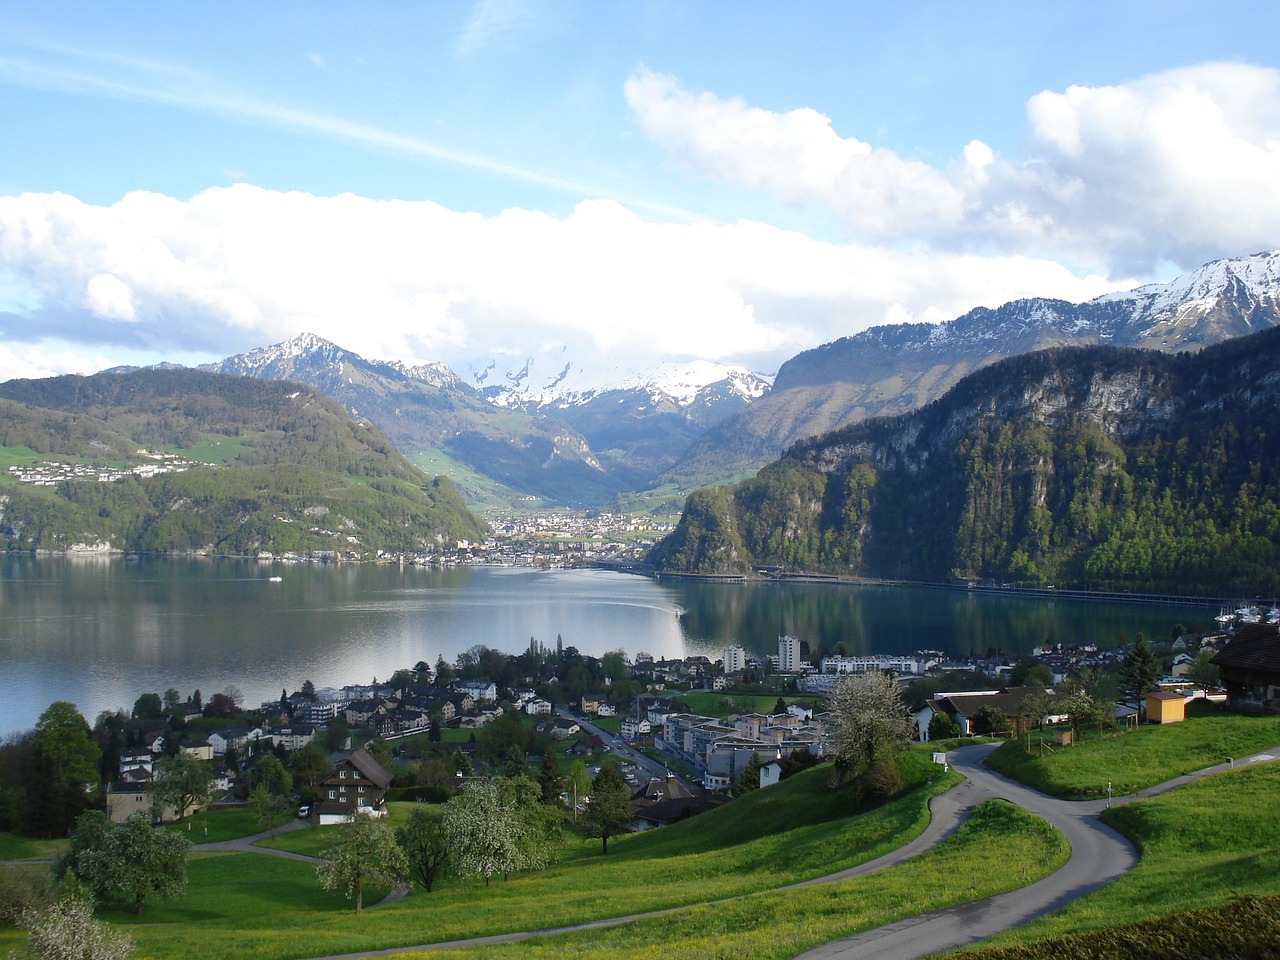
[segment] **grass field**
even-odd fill
[[[1142,854],[1138,866],[1121,878],[1056,913],[991,941],[1000,945],[1038,941],[1229,902],[1237,896],[1280,894],[1280,839],[1275,826],[1280,820],[1280,764],[1271,762],[1201,779],[1161,796],[1119,806],[1108,812],[1103,819],[1133,840]]]
[[[828,788],[829,767],[817,768],[723,808],[665,829],[614,839],[607,857],[600,856],[600,841],[567,840],[559,863],[544,871],[485,886],[479,881],[448,880],[429,895],[420,893],[367,911],[356,921],[349,902],[319,890],[312,865],[253,854],[192,854],[189,893],[178,902],[149,904],[140,924],[127,913],[104,913],[135,937],[139,956],[160,958],[299,957],[582,922],[633,912],[700,904],[708,900],[752,894],[863,862],[900,845],[925,826],[927,796],[945,786],[945,777],[928,786],[923,781],[932,770],[926,756],[914,755],[906,771],[917,786],[897,801],[863,815],[850,816],[850,790]],[[327,829],[298,831],[279,839],[328,846]],[[378,892],[368,892],[366,902],[374,902]]]
[[[56,859],[66,852],[70,843],[64,839],[35,839],[17,836],[9,833],[0,833],[0,861],[15,861]]]
[[[1161,726],[1147,725],[1134,731],[1098,739],[1087,739],[1073,746],[1048,749],[1042,758],[1035,743],[1031,755],[1016,741],[1005,742],[988,760],[990,766],[1043,792],[1068,799],[1106,797],[1108,780],[1115,795],[1125,794],[1262,749],[1280,745],[1280,718],[1244,716],[1217,711],[1176,724]]]

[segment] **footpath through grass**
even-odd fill
[[[125,913],[106,914],[136,939],[139,957],[223,960],[228,956],[263,958],[305,957],[564,925],[757,893],[852,866],[890,851],[916,836],[927,822],[927,798],[954,782],[954,773],[943,776],[928,763],[928,754],[911,754],[904,766],[915,787],[899,799],[862,815],[852,815],[852,790],[829,788],[830,766],[811,769],[775,787],[753,793],[725,807],[660,830],[614,839],[607,857],[600,855],[600,841],[567,840],[560,862],[538,873],[513,875],[509,882],[448,879],[429,895],[416,891],[406,899],[366,910],[358,919],[348,901],[319,889],[312,865],[251,854],[195,854],[191,862],[189,892],[181,901],[148,905],[141,924]],[[329,845],[331,827],[292,833],[276,841],[281,847],[301,838],[320,847]],[[380,892],[366,890],[365,903],[375,903]]]
[[[1072,746],[1047,748],[1043,757],[1038,755],[1039,746],[1033,741],[1031,754],[1020,741],[1007,741],[988,758],[989,766],[1044,793],[1069,799],[1106,797],[1108,780],[1116,797],[1245,755],[1280,744],[1280,718],[1233,715],[1216,711],[1175,724],[1161,726],[1147,725],[1130,732],[1086,739]]]

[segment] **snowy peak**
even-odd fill
[[[1202,303],[1242,291],[1258,300],[1275,299],[1280,292],[1280,251],[1267,251],[1244,257],[1213,261],[1167,283],[1145,285],[1130,291],[1105,295],[1090,303],[1131,302],[1147,315],[1176,312],[1191,304]]]
[[[661,364],[640,373],[614,368],[588,371],[579,363],[557,357],[557,365],[540,364],[537,359],[528,359],[519,367],[495,376],[496,364],[491,363],[476,375],[477,384],[484,396],[497,405],[532,410],[559,411],[595,402],[607,397],[620,402],[624,396],[645,397],[649,405],[669,404],[679,408],[731,399],[740,402],[749,402],[765,395],[770,388],[771,378],[756,374],[743,367],[698,360],[689,362]]]

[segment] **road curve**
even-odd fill
[[[1113,880],[1136,865],[1138,855],[1129,841],[1098,818],[1108,801],[1075,802],[1051,798],[988,769],[981,763],[995,745],[982,745],[953,751],[948,757],[966,778],[965,813],[982,800],[998,798],[1010,801],[1047,821],[1063,833],[1071,849],[1069,862],[1049,877],[1009,892],[911,918],[828,943],[798,955],[794,960],[916,960],[942,951],[969,945],[1058,909]],[[1188,782],[1241,765],[1274,760],[1280,748],[1210,767],[1111,801],[1115,805],[1163,793]],[[863,866],[873,869],[881,860]]]
[[[1136,864],[1138,855],[1129,841],[1097,818],[1108,801],[1075,802],[1051,798],[986,768],[982,763],[997,744],[984,744],[949,752],[948,759],[967,779],[930,802],[930,823],[917,838],[872,862],[780,889],[836,882],[894,866],[935,846],[956,831],[976,805],[989,799],[1006,799],[1045,819],[1062,832],[1072,849],[1068,862],[1051,876],[1009,892],[917,916],[824,944],[798,955],[792,960],[913,960],[973,943],[1058,909],[1118,877]],[[510,933],[458,941],[404,946],[332,956],[316,960],[347,960],[496,944],[622,924],[687,908],[675,907],[649,913],[604,919],[575,926]],[[1278,759],[1279,747],[1193,772],[1109,802],[1116,805],[1160,794],[1185,784],[1235,767]]]

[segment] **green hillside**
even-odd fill
[[[396,452],[377,429],[350,419],[342,407],[308,387],[185,370],[147,371],[0,383],[0,461],[5,467],[0,505],[0,534],[8,550],[65,550],[81,543],[134,552],[201,551],[227,555],[316,551],[368,558],[380,551],[426,551],[482,535],[482,524],[468,512],[450,481],[427,476]],[[173,471],[148,475],[130,472],[142,465],[165,463],[156,456],[167,455]],[[122,476],[108,483],[89,478],[96,472]],[[20,482],[11,467],[23,469],[31,482]]]
[[[1280,460],[1275,455],[1273,428],[1280,416],[1280,387],[1272,374],[1280,363],[1280,331],[1271,330],[1176,358],[1155,352],[1095,347],[1051,350],[1003,361],[965,379],[943,398],[910,415],[872,420],[797,444],[781,459],[740,485],[700,491],[689,498],[679,528],[654,554],[659,569],[691,573],[736,573],[757,565],[776,565],[788,570],[905,579],[987,578],[1031,584],[1251,596],[1280,592]]]

